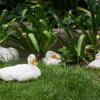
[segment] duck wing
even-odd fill
[[[89,65],[90,67],[99,68],[100,68],[100,60],[96,60],[92,61]]]

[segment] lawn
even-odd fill
[[[92,69],[88,69],[83,67],[77,66],[65,66],[61,65],[57,66],[48,66],[48,67],[43,64],[40,63],[39,66],[42,72],[42,76],[37,80],[33,80],[35,79],[25,82],[19,82],[15,81],[11,82],[5,82],[1,80],[0,81],[0,100],[99,100],[100,98],[100,70]],[[0,66],[2,66],[1,64]],[[7,67],[7,64],[6,65]]]

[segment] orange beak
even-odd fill
[[[95,57],[95,59],[100,59],[100,55],[99,57]]]
[[[37,61],[36,60],[32,60],[32,64],[37,65]]]
[[[61,58],[57,56],[55,56],[57,55],[53,55],[51,58],[59,60]]]

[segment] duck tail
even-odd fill
[[[0,69],[0,79],[2,74],[2,69]]]

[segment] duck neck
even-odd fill
[[[27,63],[30,64],[28,65],[35,66],[35,65],[31,63]]]

